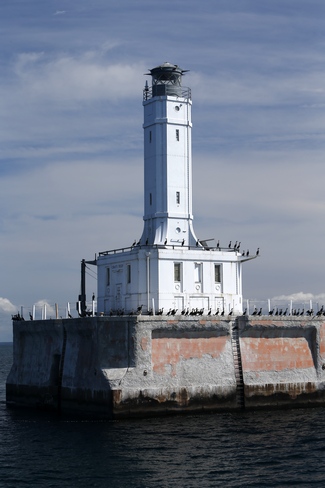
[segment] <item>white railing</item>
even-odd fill
[[[291,300],[280,300],[270,299],[266,300],[250,299],[245,299],[243,302],[244,315],[257,315],[304,316],[325,315],[325,307],[323,304],[309,300],[300,302]],[[82,306],[81,302],[67,302],[62,306],[58,304],[52,305],[46,302],[34,304],[32,307],[21,306],[20,312],[11,317],[15,320],[41,320],[67,318],[92,317],[97,315],[97,300],[86,301],[86,311],[84,316],[82,313]],[[167,307],[156,311],[154,306],[148,311],[140,306],[142,315],[160,315],[164,316],[171,315],[184,315],[183,311]],[[132,312],[121,309],[116,309],[104,315],[130,315],[137,314],[137,308]],[[216,315],[216,310],[211,309],[201,309],[198,315]],[[195,315],[188,307],[186,315]],[[227,316],[228,310],[223,314]],[[218,314],[221,315],[221,309]]]

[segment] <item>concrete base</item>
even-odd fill
[[[7,405],[37,407],[67,413],[95,416],[99,418],[116,418],[205,411],[232,410],[243,408],[267,408],[279,406],[303,406],[325,404],[325,323],[322,318],[280,317],[184,317],[130,316],[14,322],[14,344],[13,365],[7,380]],[[238,359],[232,330],[239,328]],[[242,367],[242,375],[237,372]]]

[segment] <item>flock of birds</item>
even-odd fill
[[[240,251],[241,242],[236,241],[233,245],[231,240],[228,245],[228,251],[229,250],[237,252],[241,252]],[[137,241],[136,242],[136,238],[130,247],[133,248],[141,245],[141,239]],[[220,251],[227,248],[222,248],[220,245],[220,241],[218,240],[216,245],[216,249]],[[250,253],[248,249],[247,251],[241,251],[242,256],[244,256],[249,257]],[[195,246],[198,247],[203,244],[198,239]],[[147,246],[149,245],[149,239],[147,238],[144,245]],[[183,239],[180,244],[183,247],[185,243],[185,239]],[[258,247],[255,255],[258,256],[260,251]],[[167,237],[164,242],[164,245],[167,245],[168,241]]]
[[[178,315],[187,316],[221,316],[219,317],[228,316],[232,316],[234,313],[233,308],[228,312],[219,308],[213,313],[210,307],[206,313],[204,313],[204,308],[185,308],[178,313],[178,309],[170,308],[165,314],[165,316],[174,316]],[[288,308],[284,309],[274,308],[266,314],[270,316],[303,316],[316,317],[325,316],[325,309],[323,305],[316,313],[313,309],[292,309],[291,312]],[[136,310],[132,310],[126,314],[125,313],[124,309],[110,310],[109,316],[122,316],[126,315],[131,316],[136,315],[141,315],[143,310],[143,305],[139,305]],[[264,316],[262,308],[256,308],[255,306],[253,313],[248,313],[246,307],[243,312],[243,316],[253,315],[254,316]],[[24,318],[19,312],[11,317],[13,321],[24,321]],[[160,316],[164,315],[164,308],[160,308],[154,315]],[[151,308],[148,312],[148,316],[153,316],[154,312]],[[33,316],[29,312],[29,319],[33,321]],[[69,319],[74,317],[69,313]]]

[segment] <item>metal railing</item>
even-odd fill
[[[173,88],[173,85],[162,85],[167,88],[165,93],[157,94],[153,95],[153,88],[151,87],[145,87],[143,91],[143,101],[149,100],[155,96],[174,96],[179,98],[190,99],[191,99],[191,89],[187,87],[178,87]]]

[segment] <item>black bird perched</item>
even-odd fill
[[[224,316],[225,312],[225,311],[224,309],[221,313],[221,316]]]
[[[215,314],[216,316],[219,315],[219,308],[217,308],[217,310]]]
[[[200,246],[199,245],[199,241],[197,239],[196,243],[196,247]]]
[[[167,245],[167,237],[164,242],[164,245]]]
[[[254,311],[252,314],[253,315],[257,315],[258,311],[256,307],[255,306]]]
[[[32,322],[33,318],[33,316],[30,312],[29,314],[30,319]]]
[[[230,241],[228,246],[229,250],[231,247],[232,241]]]
[[[217,249],[219,249],[220,245],[220,243],[218,239],[217,245]]]
[[[259,248],[257,248],[256,255],[257,257],[259,254]]]
[[[148,239],[147,237],[145,245],[147,246],[148,244]]]
[[[246,307],[242,315],[245,316],[247,313],[247,309]]]
[[[236,250],[239,251],[241,243],[240,241],[237,246]]]
[[[263,315],[262,314],[262,309],[261,307],[257,314],[259,316]]]
[[[183,239],[181,245],[184,246],[185,240],[186,239]]]
[[[233,313],[233,308],[232,308],[229,313],[230,314],[227,314],[231,316]]]
[[[141,305],[137,307],[137,314],[139,314],[139,316],[142,312],[142,309],[143,305]]]
[[[249,256],[249,250],[247,250],[246,255],[247,256]]]
[[[237,239],[236,241],[233,248],[235,251],[237,248]]]
[[[136,244],[136,241],[135,239],[132,245],[133,248]]]
[[[211,309],[210,307],[207,315],[210,316],[211,314]]]

